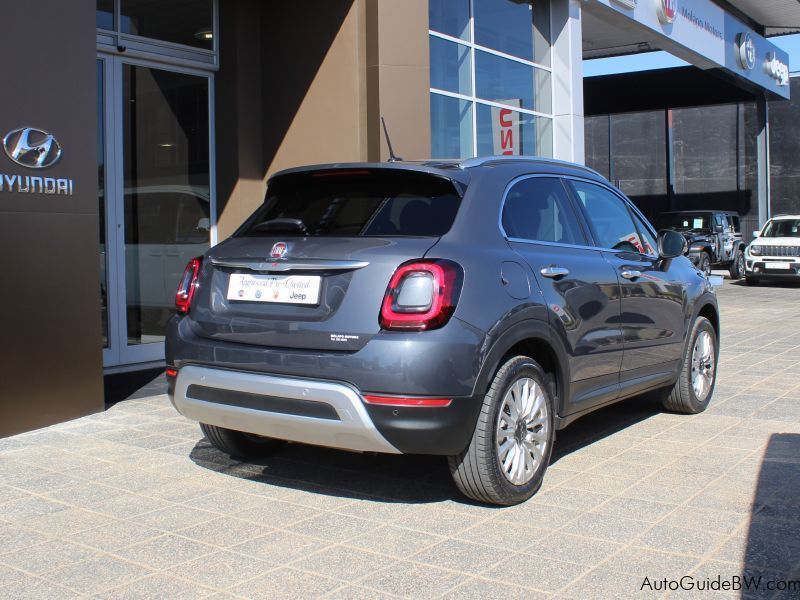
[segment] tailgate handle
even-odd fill
[[[268,262],[244,259],[231,259],[211,258],[211,262],[216,266],[245,269],[253,271],[278,272],[296,270],[352,270],[364,268],[370,264],[365,261],[343,260],[309,259],[277,260]]]

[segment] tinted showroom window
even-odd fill
[[[275,234],[321,236],[329,235],[390,237],[395,236],[441,236],[450,229],[459,206],[460,197],[452,181],[424,173],[396,170],[374,170],[355,170],[317,171],[289,174],[278,177],[270,184],[265,202],[243,226],[236,235],[255,236]]]

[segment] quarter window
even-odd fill
[[[578,245],[585,245],[585,241],[561,181],[556,178],[545,178],[533,177],[518,182],[509,190],[504,203],[502,219],[503,227],[508,237],[527,240],[550,242]]]
[[[631,251],[647,254],[655,253],[651,250],[655,241],[643,240],[624,201],[615,194],[601,186],[581,181],[571,181],[570,183],[584,208],[593,231],[596,243],[600,247],[623,251]],[[652,247],[648,251],[647,244]]]

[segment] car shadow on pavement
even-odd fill
[[[381,502],[416,503],[431,503],[449,500],[461,503],[473,504],[460,493],[452,481],[446,458],[441,456],[375,454],[350,452],[299,444],[289,443],[272,455],[260,460],[238,460],[218,451],[203,437],[192,449],[190,457],[198,466],[231,476],[274,486],[356,499],[368,499]],[[659,413],[662,409],[658,399],[651,394],[646,394],[597,411],[558,433],[551,464],[579,449],[598,441],[631,425]]]
[[[769,597],[777,599],[790,598],[800,598],[800,434],[771,434],[760,465],[757,485],[751,505],[751,516],[745,548],[722,548],[741,561],[743,586],[741,593],[743,597]],[[768,589],[769,582],[773,582],[772,590]],[[760,582],[758,589],[751,587]]]

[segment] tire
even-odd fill
[[[735,257],[729,268],[729,272],[731,279],[736,280],[742,279],[745,275],[745,260],[743,251],[737,251],[737,252]]]
[[[698,262],[697,268],[706,275],[711,275],[711,260],[710,256],[707,252],[703,251],[700,255]]]
[[[673,412],[687,414],[697,414],[703,412],[708,406],[713,395],[716,379],[718,356],[718,341],[716,332],[709,320],[703,317],[698,317],[693,324],[678,380],[666,393],[663,404],[666,409]],[[714,345],[709,349],[704,345],[704,340],[708,340]],[[696,376],[704,380],[699,382]],[[696,384],[702,386],[699,390]]]
[[[236,458],[260,458],[271,454],[286,443],[282,441],[201,423],[200,427],[208,441],[216,448],[224,453]]]
[[[465,496],[480,502],[502,505],[513,505],[526,501],[540,489],[551,456],[554,439],[554,414],[550,379],[536,362],[525,356],[514,356],[505,361],[496,373],[484,398],[481,412],[469,445],[462,453],[448,458],[451,473],[457,486]],[[527,407],[528,419],[515,421],[512,406]],[[507,471],[501,463],[501,457],[505,459]],[[528,383],[527,394],[524,387]]]

